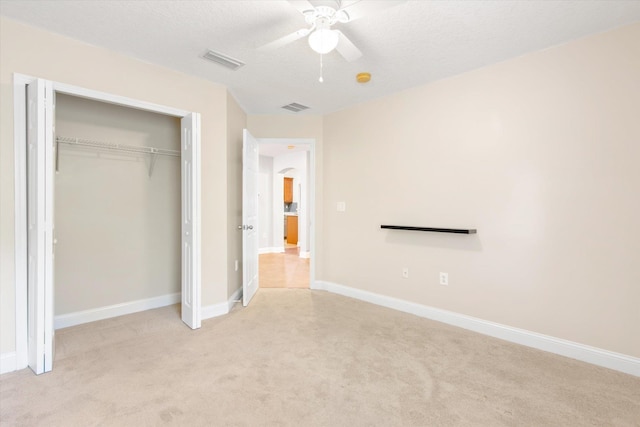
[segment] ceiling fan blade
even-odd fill
[[[341,19],[340,22],[350,22],[366,15],[373,14],[382,10],[390,8],[407,2],[405,0],[361,0],[347,5],[339,10],[346,13],[346,19]]]
[[[288,0],[291,5],[304,15],[306,11],[314,11],[314,6],[307,0]]]
[[[338,33],[339,37],[339,41],[336,49],[346,60],[350,62],[354,61],[358,59],[362,56],[362,52],[339,30],[333,30]]]
[[[260,51],[267,51],[276,49],[286,45],[306,36],[310,33],[310,29],[304,28],[295,32],[275,40],[262,46],[257,49]]]

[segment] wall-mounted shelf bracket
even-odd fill
[[[157,158],[157,153],[152,151],[150,155],[150,159],[149,170],[148,174],[150,178],[152,175],[153,171]]]

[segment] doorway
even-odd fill
[[[314,260],[312,254],[314,201],[314,140],[304,139],[261,139],[259,146],[260,162],[259,213],[260,235],[260,257],[259,282],[261,288],[288,288],[309,289],[312,282],[312,268]]]
[[[200,282],[200,119],[199,114],[23,75],[15,74],[14,79],[14,115],[16,218],[16,366],[18,370],[29,366],[37,375],[53,369],[53,306],[54,282],[53,268],[54,246],[53,206],[55,201],[53,191],[55,153],[53,119],[56,93],[63,94],[180,118],[181,220],[181,294],[182,319],[191,329],[199,328],[201,323]]]
[[[149,308],[180,302],[181,245],[180,136],[180,118],[58,93],[55,98],[55,137],[56,145],[54,191],[55,256],[54,261],[54,329],[58,329],[93,321],[97,317],[115,316],[142,308],[131,306],[144,300]]]

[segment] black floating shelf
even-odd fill
[[[474,229],[463,229],[443,228],[421,227],[409,226],[387,225],[381,225],[382,230],[383,229],[406,230],[415,231],[438,232],[443,233],[466,234],[476,234],[478,230]]]

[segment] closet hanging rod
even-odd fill
[[[179,157],[181,156],[180,151],[160,148],[141,146],[137,146],[118,144],[106,142],[96,141],[86,139],[65,137],[57,137],[55,142],[71,145],[92,147],[95,148],[127,152],[133,153],[152,154]]]

